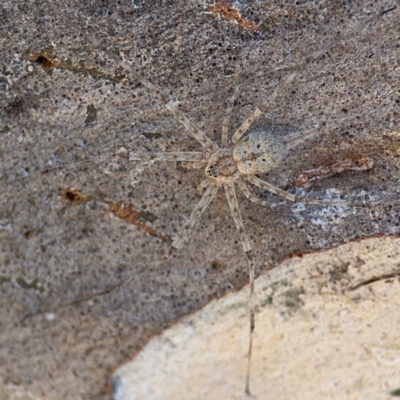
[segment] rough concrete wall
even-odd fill
[[[204,171],[186,169],[179,163],[122,163],[114,160],[91,162],[100,155],[108,155],[122,147],[136,151],[177,151],[198,149],[198,144],[190,138],[154,95],[119,68],[104,54],[98,41],[131,62],[141,74],[168,93],[193,122],[218,143],[227,102],[237,84],[242,87],[231,121],[231,133],[299,62],[300,58],[354,29],[363,20],[395,5],[395,0],[377,4],[361,1],[346,5],[334,2],[281,4],[261,1],[237,4],[243,16],[259,26],[258,31],[247,31],[222,16],[206,13],[208,1],[115,2],[95,1],[31,2],[5,0],[1,5],[0,137],[1,175],[1,350],[3,387],[9,398],[106,398],[110,396],[109,378],[116,367],[135,355],[150,338],[185,314],[197,310],[213,299],[240,288],[247,282],[246,262],[222,191],[197,224],[186,246],[168,261],[158,262],[169,247],[169,242],[150,235],[140,227],[120,220],[107,211],[106,201],[128,201],[157,232],[174,237],[202,195],[195,189],[204,177]],[[320,127],[320,135],[289,151],[281,165],[262,177],[277,186],[311,198],[357,201],[398,198],[399,38],[398,9],[394,11],[334,47],[309,65],[269,106],[254,128],[269,129],[279,135]],[[371,208],[341,208],[294,205],[256,189],[254,193],[273,204],[271,209],[249,202],[242,194],[238,194],[245,225],[256,254],[258,271],[277,267],[287,256],[318,251],[361,238],[399,234],[399,207],[395,202]],[[309,190],[294,188],[293,181],[301,171],[365,157],[372,158],[375,166],[369,171],[348,171],[313,183]],[[72,186],[97,200],[71,205],[59,192]]]

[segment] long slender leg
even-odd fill
[[[363,204],[363,203],[334,202],[319,200],[309,199],[305,199],[292,194],[287,192],[268,183],[262,180],[254,175],[245,175],[249,182],[259,187],[267,190],[272,193],[282,197],[293,202],[321,205],[331,206],[348,207],[368,207],[373,206],[378,204],[389,203],[394,200],[384,201],[379,200]]]
[[[171,247],[165,256],[165,258],[169,258],[173,251],[180,248],[182,244],[187,238],[189,234],[191,229],[195,223],[200,217],[203,212],[208,206],[212,200],[215,196],[219,188],[217,185],[210,183],[202,198],[196,206],[192,212],[189,218],[185,223],[178,234],[174,239],[172,243]]]
[[[295,134],[291,134],[283,138],[282,141],[285,147],[285,150],[288,150],[292,148],[317,135],[321,133],[322,130],[320,126],[313,128],[306,131],[302,131]]]
[[[283,89],[286,86],[298,75],[300,71],[296,71],[291,74],[277,86],[272,95],[270,96],[259,105],[257,107],[254,112],[250,115],[236,131],[233,136],[231,140],[233,144],[236,144],[257,118],[266,110],[269,103],[274,100],[277,96]]]
[[[226,194],[233,218],[247,259],[249,276],[249,300],[250,322],[250,329],[248,353],[248,362],[246,376],[245,392],[249,396],[251,396],[250,387],[250,372],[253,338],[255,326],[255,316],[254,293],[255,271],[254,259],[253,252],[247,238],[244,227],[235,191],[233,182],[226,182],[224,186]]]
[[[120,156],[117,152],[113,154],[109,154],[102,156],[92,157],[88,157],[82,161],[78,161],[70,163],[64,163],[60,165],[56,166],[51,166],[47,167],[42,170],[35,172],[30,173],[30,178],[32,179],[36,176],[46,175],[60,170],[71,170],[78,169],[86,165],[97,164],[105,161],[109,161]],[[21,177],[7,183],[17,182],[21,180],[25,180],[25,177]]]
[[[226,115],[223,122],[222,127],[222,147],[228,147],[229,143],[228,136],[228,132],[229,122],[233,107],[239,91],[240,86],[238,85],[237,85],[232,96],[229,100],[228,107],[226,111]]]
[[[160,100],[164,103],[166,108],[172,113],[176,120],[180,122],[184,126],[191,136],[195,139],[206,149],[210,151],[215,151],[219,148],[198,128],[179,110],[162,90],[158,88],[138,73],[129,65],[121,60],[109,50],[103,49],[106,54],[111,58],[120,66],[127,71],[144,86],[154,93],[157,97]]]
[[[246,184],[242,178],[238,178],[237,182],[240,188],[245,195],[251,202],[258,203],[262,205],[266,206],[270,208],[271,204],[271,203],[268,202],[260,199],[251,193],[249,189]]]
[[[48,167],[41,171],[36,173],[32,173],[32,176],[48,174],[60,170],[64,170],[66,169],[71,170],[80,168],[85,165],[98,164],[105,161],[109,161],[116,158],[124,158],[133,161],[144,161],[148,160],[163,161],[174,161],[193,162],[193,168],[201,168],[204,164],[204,153],[200,152],[176,152],[142,153],[136,153],[123,150],[115,153],[97,157],[89,157],[85,160],[53,167]]]
[[[207,162],[205,161],[202,161],[198,162],[183,162],[182,165],[184,168],[191,169],[197,169],[204,168],[207,166]]]
[[[172,161],[195,162],[199,162],[203,161],[204,157],[204,153],[198,152],[153,152],[155,153],[149,152],[150,153],[143,152],[139,153],[133,152],[127,152],[126,155],[129,161],[147,161],[145,160],[154,161]]]
[[[253,252],[249,251],[250,252],[246,252],[246,256],[248,264],[249,276],[249,301],[250,323],[250,327],[248,349],[248,355],[246,375],[245,388],[245,393],[249,396],[251,396],[250,385],[250,373],[252,354],[253,339],[255,327],[255,309],[254,298],[255,276],[255,268]]]
[[[235,132],[232,138],[232,143],[236,144],[257,118],[266,110],[269,103],[276,98],[279,93],[289,84],[293,81],[293,80],[309,63],[322,55],[328,50],[340,42],[351,37],[360,31],[374,21],[397,8],[395,5],[394,7],[378,14],[361,23],[355,28],[346,34],[335,40],[334,40],[327,45],[303,58],[300,63],[295,66],[296,70],[280,83],[274,91],[273,94],[263,101],[258,106],[254,111]]]
[[[205,189],[211,184],[212,184],[212,183],[211,179],[208,178],[204,180],[198,185],[197,190],[201,191]]]

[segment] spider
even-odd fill
[[[302,59],[291,74],[282,81],[268,98],[263,101],[230,137],[229,133],[229,121],[240,86],[237,86],[230,100],[222,125],[220,146],[209,138],[188,119],[168,97],[164,92],[138,73],[128,64],[120,60],[117,56],[105,49],[106,54],[157,97],[172,114],[175,119],[183,125],[189,135],[202,146],[203,151],[175,152],[158,152],[150,153],[121,151],[116,155],[131,161],[180,161],[188,168],[198,169],[203,168],[205,172],[205,178],[197,188],[204,191],[202,197],[174,239],[164,259],[169,259],[173,252],[181,248],[188,237],[192,228],[221,188],[225,191],[231,213],[247,260],[249,277],[249,298],[250,332],[248,348],[248,361],[245,388],[245,393],[250,397],[250,369],[253,337],[255,328],[255,309],[253,300],[255,273],[255,257],[246,233],[237,198],[235,186],[237,186],[251,202],[259,203],[265,206],[271,206],[268,202],[261,200],[251,193],[248,183],[264,189],[289,201],[320,205],[348,207],[372,205],[376,203],[361,204],[305,199],[278,188],[261,179],[256,175],[268,172],[283,160],[285,152],[317,134],[317,129],[289,135],[282,138],[277,138],[267,131],[262,130],[248,131],[253,123],[267,108],[269,102],[273,101],[286,86],[290,84],[301,71],[313,60],[317,59],[333,46],[358,32],[372,22],[395,8],[381,12],[381,13],[365,21],[352,31]]]

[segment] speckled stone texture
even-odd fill
[[[130,77],[101,51],[103,45],[132,64],[136,70],[167,93],[187,116],[213,140],[219,142],[228,99],[238,84],[241,89],[231,117],[231,134],[305,56],[349,32],[371,16],[394,6],[396,1],[311,2],[254,1],[235,3],[243,17],[259,26],[258,31],[247,31],[220,15],[205,12],[210,1],[49,1],[3,0],[0,5],[0,367],[2,399],[107,399],[113,395],[109,380],[116,368],[134,356],[152,338],[183,316],[228,293],[236,291],[247,283],[247,265],[225,197],[221,192],[205,212],[186,245],[167,261],[159,262],[170,244],[147,233],[137,225],[129,224],[108,212],[106,201],[131,203],[145,221],[163,235],[174,237],[202,195],[195,189],[204,178],[204,170],[188,170],[180,163],[123,162],[119,160],[99,160],[123,147],[135,151],[199,151],[199,146],[148,89]],[[400,31],[398,8],[332,48],[309,65],[272,103],[252,128],[269,130],[278,136],[320,128],[320,134],[286,153],[283,163],[261,178],[293,193],[315,199],[361,201],[398,198]],[[293,254],[313,253],[366,238],[399,235],[399,206],[396,201],[371,208],[340,208],[293,204],[254,188],[253,193],[272,204],[271,208],[249,202],[240,192],[238,197],[246,229],[255,252],[258,272],[279,268],[282,262]],[[309,189],[294,188],[293,181],[302,171],[365,157],[373,158],[374,166],[370,171],[348,171],[313,183]],[[71,186],[97,200],[71,205],[58,192]]]

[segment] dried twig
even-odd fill
[[[109,209],[114,215],[128,223],[133,224],[138,226],[146,232],[153,236],[157,237],[166,242],[171,242],[171,238],[158,232],[152,227],[148,221],[146,221],[142,214],[134,209],[132,204],[126,203],[122,201],[116,202],[118,203],[110,202],[108,203]]]
[[[105,201],[99,198],[92,196],[86,196],[78,190],[73,187],[69,187],[60,189],[58,194],[65,199],[69,205],[76,205],[85,203],[92,200],[108,204],[108,211],[112,212],[114,215],[128,223],[133,224],[138,226],[147,233],[166,242],[171,242],[171,238],[167,235],[164,235],[156,231],[142,213],[134,209],[132,204],[126,203],[122,201],[115,202]]]
[[[367,171],[373,168],[374,163],[372,159],[367,157],[365,157],[355,161],[348,159],[334,164],[330,166],[323,166],[303,172],[297,176],[293,183],[295,186],[307,188],[310,187],[310,182],[317,180],[326,178],[336,174],[339,174],[349,170],[358,171]]]
[[[65,188],[61,188],[58,193],[59,195],[67,200],[68,204],[73,205],[82,204],[87,202],[93,199],[93,197],[91,196],[86,196],[76,189],[72,186]]]

